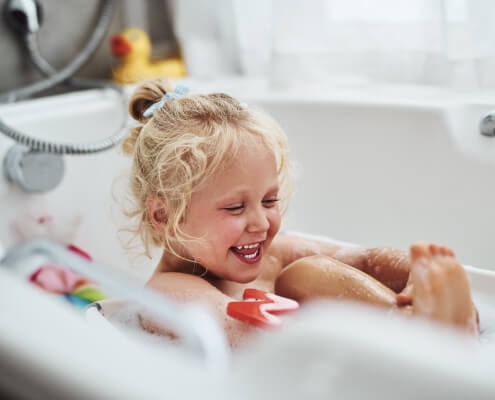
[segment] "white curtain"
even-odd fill
[[[194,75],[212,76],[217,74],[236,73],[267,77],[274,87],[283,87],[296,85],[357,84],[376,81],[432,85],[471,89],[495,89],[495,0],[489,0],[229,0],[178,0],[175,5],[176,32],[182,44],[190,72]],[[210,48],[208,57],[217,60],[193,65],[190,61],[201,53],[200,48]],[[199,26],[193,22],[197,17],[209,28],[198,35],[191,32]],[[194,37],[216,44],[190,47]]]

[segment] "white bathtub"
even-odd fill
[[[490,99],[416,88],[375,88],[321,90],[311,96],[303,92],[271,92],[261,82],[209,82],[197,82],[198,91],[227,90],[249,103],[260,105],[273,115],[287,131],[293,155],[299,167],[297,190],[283,229],[330,236],[340,240],[372,246],[387,245],[405,248],[415,240],[433,240],[451,245],[465,264],[495,269],[491,243],[495,213],[492,207],[492,175],[495,171],[495,140],[480,136],[477,124],[483,113],[491,109]],[[475,352],[452,352],[454,347],[464,347],[462,340],[447,332],[434,332],[406,325],[394,328],[386,318],[335,306],[331,322],[321,317],[329,310],[309,312],[294,330],[285,332],[280,340],[272,338],[248,354],[239,355],[228,375],[218,378],[185,363],[178,365],[172,356],[165,360],[167,373],[175,384],[163,389],[166,394],[196,399],[200,392],[203,398],[273,398],[275,392],[287,398],[328,398],[395,398],[399,390],[405,399],[421,394],[437,398],[464,398],[474,390],[477,398],[493,398],[495,387],[492,382],[493,360]],[[0,178],[0,242],[6,249],[16,242],[11,222],[20,214],[51,215],[62,222],[75,213],[82,215],[82,223],[73,242],[92,255],[96,262],[127,272],[143,283],[157,260],[132,259],[123,251],[115,231],[123,221],[110,195],[113,180],[129,165],[129,160],[115,149],[98,155],[65,157],[66,174],[61,185],[50,193],[34,195],[26,193]],[[143,359],[143,353],[128,355],[118,340],[100,339],[110,347],[109,353],[101,346],[94,350],[99,337],[88,334],[82,324],[67,317],[61,308],[43,303],[48,322],[71,322],[71,329],[50,329],[33,303],[33,326],[29,326],[29,304],[20,304],[23,299],[39,296],[26,292],[4,316],[12,327],[10,332],[21,343],[26,340],[23,362],[30,363],[29,350],[36,349],[35,336],[23,332],[35,331],[42,335],[44,350],[36,353],[36,363],[60,347],[43,377],[63,386],[60,391],[84,387],[88,390],[79,392],[79,398],[107,390],[106,395],[160,393],[160,380],[145,368],[124,366]],[[0,107],[0,117],[17,128],[39,136],[48,135],[54,139],[80,142],[105,136],[119,126],[123,114],[119,103],[111,93],[96,91],[31,101]],[[54,361],[67,362],[77,356],[81,363],[90,362],[90,356],[101,357],[126,381],[121,390],[117,387],[118,377],[102,368],[81,375],[80,382],[60,383],[68,370],[74,377],[83,372],[81,365],[70,364],[63,373]],[[480,300],[493,292],[495,278],[478,271],[472,276]],[[0,303],[10,301],[6,289],[15,286],[11,293],[21,297],[23,288],[12,285],[5,278],[0,280]],[[0,135],[0,157],[13,142]],[[4,324],[0,331],[0,347],[10,343],[4,336],[10,329]],[[180,385],[188,385],[186,376],[194,376],[195,386],[181,392]],[[111,388],[93,381],[99,375],[109,379]],[[120,353],[119,360],[103,358]],[[482,320],[492,310],[482,309]]]
[[[495,139],[479,135],[478,123],[484,113],[495,108],[495,101],[488,97],[475,97],[425,89],[368,87],[358,90],[323,90],[315,95],[291,92],[269,92],[261,86],[222,82],[217,85],[198,83],[199,91],[220,90],[224,88],[252,104],[257,103],[275,117],[287,132],[298,173],[295,195],[283,228],[330,236],[336,239],[371,246],[393,246],[405,249],[413,242],[419,240],[434,241],[450,245],[463,263],[495,270],[495,256],[492,251],[495,229]],[[129,160],[116,149],[99,155],[65,157],[67,169],[63,182],[55,191],[40,195],[26,195],[12,185],[0,184],[0,219],[7,222],[23,211],[56,213],[79,212],[83,215],[83,222],[76,241],[103,263],[119,267],[130,264],[114,234],[119,212],[109,195],[113,179],[128,166]],[[101,138],[119,126],[122,111],[110,92],[103,96],[90,92],[0,107],[0,118],[35,135],[48,135],[56,140],[82,140]],[[0,241],[6,246],[13,244],[7,223],[0,225]],[[11,142],[0,135],[0,157]],[[139,259],[131,263],[149,266],[153,264]],[[110,220],[111,207],[115,218]],[[99,234],[93,235],[96,226]]]
[[[257,102],[279,121],[288,134],[291,151],[299,167],[299,178],[286,223],[287,229],[324,234],[337,239],[369,246],[393,246],[407,250],[410,244],[419,240],[440,242],[452,246],[461,262],[495,270],[494,238],[495,228],[495,139],[480,135],[478,122],[486,112],[495,109],[495,97],[472,96],[418,88],[392,88],[369,87],[361,90],[322,90],[317,99],[304,93],[277,94]],[[249,93],[244,96],[255,101],[256,93]]]

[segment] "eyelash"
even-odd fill
[[[241,206],[240,206],[225,208],[225,210],[230,211],[238,211],[245,207],[243,203]],[[267,204],[273,204],[279,201],[279,199],[271,199],[269,200],[263,200],[262,203]]]

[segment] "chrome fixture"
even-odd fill
[[[486,136],[491,137],[495,136],[495,111],[491,111],[484,116],[480,122],[480,132],[481,134]]]
[[[103,40],[110,25],[113,7],[113,0],[102,0],[98,20],[91,36],[84,47],[69,64],[60,70],[55,69],[42,56],[39,50],[37,34],[42,22],[42,8],[39,0],[6,0],[3,9],[3,15],[6,22],[17,34],[21,36],[31,62],[45,78],[27,86],[4,93],[0,93],[0,103],[11,103],[28,97],[61,84],[80,89],[92,89],[96,88],[112,90],[119,94],[119,99],[122,103],[122,111],[127,109],[127,102],[122,88],[110,82],[98,80],[77,78],[73,76],[91,57]],[[59,157],[64,154],[68,155],[91,154],[107,150],[119,144],[127,134],[127,118],[124,112],[120,126],[114,133],[100,140],[81,144],[71,143],[60,143],[36,137],[10,126],[0,118],[0,133],[30,149],[21,151],[22,147],[15,147],[8,151],[8,157],[4,158],[5,175],[23,189],[29,192],[44,192],[55,188],[64,175],[63,160]]]
[[[80,89],[92,89],[96,88],[113,90],[117,93],[122,104],[122,111],[127,109],[127,102],[122,88],[108,81],[76,78],[72,76],[89,60],[103,40],[110,25],[113,7],[113,0],[102,0],[99,17],[92,34],[85,46],[74,58],[69,64],[60,70],[55,69],[42,56],[39,50],[37,36],[42,20],[42,10],[41,3],[37,0],[6,0],[3,9],[3,15],[6,22],[16,33],[22,37],[28,55],[32,63],[46,78],[27,86],[4,93],[0,93],[0,103],[11,103],[28,97],[61,84]],[[0,118],[0,132],[30,150],[19,150],[23,147],[9,149],[8,157],[4,158],[4,166],[10,168],[4,172],[7,177],[28,192],[42,192],[55,188],[64,174],[63,161],[59,156],[65,154],[69,155],[90,154],[107,150],[117,145],[127,134],[127,119],[125,111],[120,126],[115,132],[101,140],[81,144],[71,143],[60,143],[32,136],[10,126]],[[57,165],[62,168],[56,170]]]
[[[46,192],[55,188],[61,181],[63,177],[65,169],[65,165],[62,156],[55,154],[45,153],[34,151],[23,145],[16,144],[9,149],[5,155],[3,167],[5,175],[9,181],[13,182],[26,192],[37,193]]]
[[[35,262],[50,262],[67,266],[99,284],[107,294],[129,301],[157,317],[162,322],[178,333],[181,338],[180,343],[200,356],[213,373],[223,374],[227,368],[230,353],[223,330],[214,318],[198,306],[180,304],[168,299],[164,296],[147,289],[128,278],[112,272],[103,266],[90,262],[68,250],[63,246],[55,242],[44,239],[36,239],[27,241],[7,250],[0,260],[0,265],[11,269],[22,268]]]

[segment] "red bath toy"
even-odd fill
[[[297,310],[300,306],[296,301],[270,293],[255,289],[249,288],[244,290],[243,297],[244,301],[240,301],[230,302],[227,306],[227,314],[231,317],[261,328],[268,328],[277,327],[282,324],[282,320],[275,315]]]

